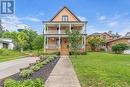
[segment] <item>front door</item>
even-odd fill
[[[61,54],[68,54],[69,50],[69,43],[67,38],[61,38]]]

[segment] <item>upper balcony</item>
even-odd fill
[[[77,30],[81,33],[79,34],[86,34],[86,23],[69,23],[65,22],[67,23],[44,23],[44,35],[49,35],[53,34],[54,36],[54,34],[58,35],[62,34],[66,34],[66,30],[72,31],[73,30]]]

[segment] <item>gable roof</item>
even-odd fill
[[[62,10],[67,9],[79,22],[82,21],[71,11],[68,7],[64,6],[56,15],[53,16],[55,17],[51,17],[53,18],[49,21],[53,21],[53,20]]]
[[[107,43],[111,42],[122,39],[130,39],[130,32],[127,32],[127,34],[125,36],[115,39],[108,41]]]
[[[129,37],[130,39],[130,32],[126,32],[128,33],[123,37]]]

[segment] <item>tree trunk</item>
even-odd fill
[[[23,48],[21,46],[20,50],[21,54],[23,52]]]

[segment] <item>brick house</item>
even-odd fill
[[[66,7],[64,7],[49,21],[43,21],[44,29],[43,27],[44,31],[44,34],[43,32],[44,38],[44,51],[45,53],[60,52],[64,54],[68,54],[69,50],[70,50],[69,47],[68,35],[64,32],[67,30],[72,31],[72,29],[78,30],[80,33],[82,37],[82,43],[79,49],[79,50],[84,51],[85,51],[86,39],[86,23],[88,22],[84,21],[81,21],[71,10]]]
[[[88,37],[95,36],[99,37],[107,42],[112,40],[117,39],[121,37],[121,35],[117,34],[119,33],[113,34],[112,31],[107,31],[109,32],[98,33],[94,33],[90,35],[88,35],[90,36]],[[107,51],[107,47],[106,44],[102,46],[101,46],[95,50],[99,51],[102,50],[103,50]],[[87,49],[90,50],[91,50],[90,46],[88,44]]]
[[[125,43],[130,45],[130,32],[128,32],[125,36],[115,39],[112,40],[107,42],[107,47],[110,52],[112,47],[112,46],[120,43]]]
[[[89,36],[98,36],[106,41],[108,41],[119,38],[122,36],[118,34],[119,33],[114,34],[110,31],[108,32],[98,33],[94,33]]]

